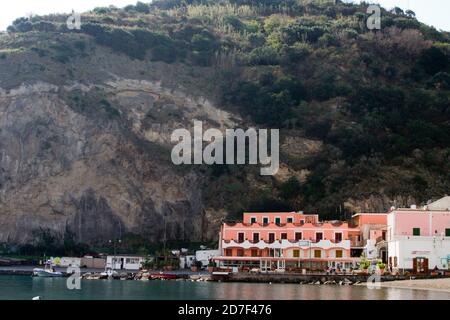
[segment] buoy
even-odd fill
[[[40,296],[35,296],[37,297],[33,297],[32,300],[41,300]]]

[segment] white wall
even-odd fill
[[[444,265],[441,260],[450,256],[450,237],[404,237],[396,236],[393,241],[389,241],[388,246],[388,256],[392,258],[392,263],[394,263],[394,257],[397,256],[398,266],[401,269],[413,269],[413,258],[420,257],[427,258],[429,261],[429,269],[432,270],[436,266],[441,269],[448,268],[448,265]]]
[[[203,266],[207,266],[209,262],[210,259],[217,256],[220,256],[220,251],[218,250],[198,250],[200,251],[196,251],[196,255],[195,257],[197,261],[201,261],[203,265]]]
[[[121,256],[117,255],[115,256],[108,256],[107,259],[106,267],[108,268],[112,268],[118,270],[138,270],[141,268],[141,264],[146,260],[142,257],[134,256]],[[131,259],[135,259],[136,261],[135,263],[128,261]],[[122,258],[123,260],[123,269],[122,266]],[[113,257],[114,259],[114,264],[113,261]]]
[[[180,268],[182,269],[187,268],[191,268],[195,259],[195,256],[194,256],[188,255],[190,256],[181,256],[180,259]]]
[[[378,252],[376,248],[376,240],[369,240],[371,239],[367,240],[367,243],[364,249],[367,259],[374,259],[379,258],[378,256]]]

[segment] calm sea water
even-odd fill
[[[357,286],[325,286],[286,284],[221,283],[209,282],[167,281],[145,281],[93,280],[83,280],[81,284],[81,290],[68,290],[66,286],[66,279],[56,278],[34,278],[26,276],[0,276],[0,300],[29,300],[36,296],[40,296],[45,300],[184,300],[193,300],[214,299],[225,300],[229,299],[238,300],[252,299],[303,300],[324,300],[333,299],[344,300],[387,299],[391,300],[430,299],[443,299],[450,300],[450,293],[418,290],[392,289],[369,290],[365,287]]]

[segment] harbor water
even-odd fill
[[[220,300],[351,300],[414,300],[429,299],[450,300],[450,293],[435,291],[387,288],[375,289],[369,289],[365,286],[342,286],[318,285],[242,283],[196,282],[186,281],[131,281],[109,280],[81,280],[81,290],[67,290],[66,278],[39,278],[27,276],[0,276],[0,300],[29,300],[36,296],[40,296],[44,300],[203,300],[207,299]]]

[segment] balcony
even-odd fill
[[[358,241],[354,239],[349,241],[351,241],[351,247],[360,248],[362,248],[366,246],[367,242],[367,240],[362,240]]]
[[[321,248],[325,249],[336,248],[350,249],[350,240],[345,240],[338,242],[327,240],[321,240],[317,242],[306,240],[294,241],[296,240],[285,240],[277,240],[271,243],[269,241],[261,240],[257,242],[246,240],[242,242],[231,240],[226,240],[222,241],[222,246],[224,249],[229,248],[236,247],[234,248],[249,249],[254,248],[260,249],[264,249],[268,248],[273,249],[283,249],[297,247],[302,249],[315,248]]]

